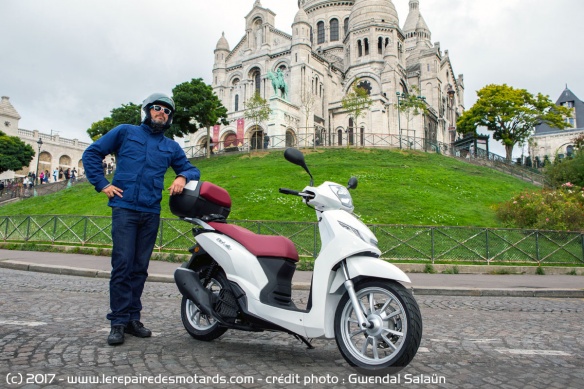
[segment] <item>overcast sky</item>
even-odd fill
[[[92,123],[109,115],[112,108],[131,102],[139,104],[150,93],[158,91],[170,94],[173,87],[192,78],[203,78],[207,83],[211,82],[214,48],[223,31],[232,49],[244,35],[244,17],[252,8],[254,0],[0,0],[0,95],[8,97],[21,116],[20,128],[48,133],[57,131],[60,136],[90,142],[86,131]],[[432,41],[441,43],[442,50],[448,50],[456,75],[463,73],[466,87],[465,104],[468,110],[476,100],[476,91],[490,83],[504,83],[536,93],[545,93],[555,102],[566,85],[580,98],[584,98],[584,50],[580,47],[584,0],[420,0],[420,9],[432,33]],[[297,9],[297,0],[261,0],[261,4],[276,13],[276,28],[289,33]],[[408,0],[394,0],[402,28],[408,13]]]

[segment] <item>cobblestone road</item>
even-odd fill
[[[155,332],[151,339],[141,339],[127,336],[124,345],[112,348],[105,343],[110,324],[106,320],[108,293],[108,280],[15,271],[0,269],[0,387],[37,388],[43,387],[116,388],[183,388],[238,387],[327,388],[397,386],[396,382],[366,383],[353,381],[365,379],[347,366],[332,340],[314,340],[316,350],[309,350],[289,335],[268,332],[252,333],[229,331],[218,340],[209,343],[197,342],[186,333],[180,320],[179,295],[174,284],[146,283],[142,321]],[[584,381],[584,332],[581,327],[584,316],[584,300],[568,299],[417,296],[425,323],[421,348],[411,364],[392,380],[400,379],[401,388],[581,388]],[[306,292],[296,290],[298,301],[307,300]],[[173,383],[187,378],[191,384]]]

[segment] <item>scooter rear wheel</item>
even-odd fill
[[[183,325],[189,334],[195,339],[203,341],[211,341],[219,337],[225,333],[228,329],[219,324],[214,318],[208,316],[201,311],[194,302],[183,296],[181,303],[181,317]],[[214,294],[218,295],[220,291],[227,283],[227,278],[221,273],[219,273],[211,279],[205,288],[212,290]],[[205,274],[208,267],[204,266],[195,270],[200,275]]]
[[[361,329],[348,293],[344,294],[337,307],[335,315],[335,336],[336,342],[343,356],[348,363],[367,372],[395,374],[409,363],[415,355],[420,344],[422,333],[422,319],[418,305],[409,291],[400,284],[396,282],[382,280],[370,280],[355,284],[356,295],[365,316],[371,324],[370,328]]]

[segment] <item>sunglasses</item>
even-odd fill
[[[158,112],[161,111],[163,111],[166,115],[170,115],[172,111],[168,108],[158,105],[154,105],[150,108]]]

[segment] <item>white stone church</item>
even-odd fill
[[[455,75],[448,51],[442,50],[439,43],[433,41],[432,33],[422,14],[423,0],[409,0],[409,12],[402,26],[392,0],[298,0],[299,9],[293,22],[291,34],[276,27],[276,15],[256,0],[245,18],[245,30],[241,39],[231,47],[223,34],[215,48],[212,88],[228,110],[230,125],[212,128],[211,140],[216,152],[225,149],[325,145],[352,145],[370,147],[394,147],[405,144],[419,148],[438,142],[451,143],[456,137],[455,120],[464,112],[464,84],[462,75]],[[355,83],[368,90],[373,105],[355,124],[349,112],[343,109],[341,101]],[[256,92],[268,101],[272,112],[268,120],[257,124],[245,118],[246,103]],[[415,116],[408,115],[398,108],[398,93],[418,93],[427,102],[428,114]],[[198,131],[187,140],[193,157],[202,152],[207,140],[207,131]],[[285,95],[273,87],[270,75],[282,72],[287,90]],[[269,135],[269,143],[260,143],[259,138]]]

